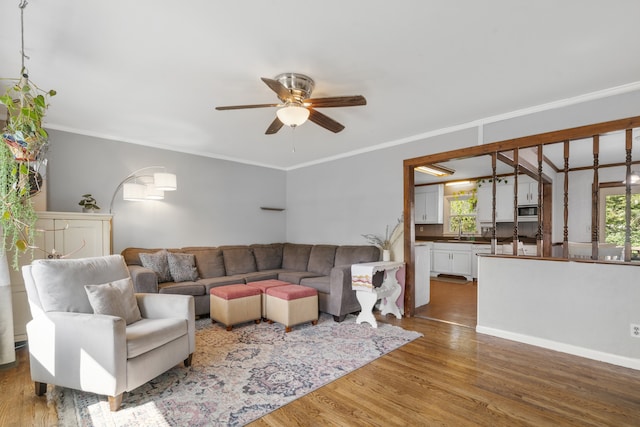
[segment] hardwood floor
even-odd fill
[[[473,281],[469,281],[464,283],[454,283],[431,278],[430,287],[430,303],[416,309],[415,316],[444,321],[475,328],[477,323],[477,282]]]
[[[398,320],[390,315],[382,317],[378,314],[378,320],[420,332],[425,336],[251,423],[252,427],[301,425],[306,426],[404,426],[408,425],[493,426],[529,425],[534,426],[637,426],[640,422],[640,372],[476,333],[472,328],[415,317]],[[28,356],[24,349],[18,352],[19,366],[0,372],[0,385],[2,392],[0,403],[0,426],[57,426],[55,404],[47,397],[35,397],[29,375]]]

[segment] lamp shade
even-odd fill
[[[297,105],[290,105],[279,109],[276,113],[279,120],[284,124],[291,127],[295,127],[300,125],[304,123],[308,118],[310,113],[308,109]]]
[[[123,199],[129,201],[144,201],[146,198],[146,187],[144,184],[134,183],[123,183]]]
[[[177,188],[177,178],[175,174],[163,172],[157,172],[159,173],[154,173],[153,177],[155,189],[162,191],[175,191]]]
[[[153,183],[150,183],[145,185],[145,199],[148,200],[163,200],[164,198],[164,191],[158,189]]]

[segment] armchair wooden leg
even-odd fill
[[[184,361],[184,366],[186,367],[190,367],[192,363],[193,355],[193,353],[191,353]]]
[[[113,413],[119,409],[122,402],[123,397],[123,393],[120,394],[116,396],[108,396],[108,400],[110,409]]]
[[[38,396],[43,396],[45,393],[46,395],[47,388],[47,384],[45,383],[38,382],[34,382],[35,388],[35,394]]]

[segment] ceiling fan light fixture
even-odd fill
[[[291,104],[279,109],[276,113],[279,120],[284,124],[291,127],[295,127],[300,125],[304,123],[308,118],[310,114],[309,110],[299,105]]]

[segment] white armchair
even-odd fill
[[[193,297],[184,295],[154,294],[136,294],[129,301],[137,316],[136,303],[141,319],[128,324],[132,319],[103,314],[94,314],[95,301],[88,296],[85,285],[104,285],[112,288],[118,283],[132,287],[124,259],[118,254],[103,257],[67,260],[36,260],[31,265],[23,267],[23,274],[33,320],[28,323],[27,331],[31,373],[36,395],[44,395],[48,384],[107,395],[112,412],[119,409],[124,392],[135,389],[181,362],[189,367],[195,347],[195,321]],[[126,306],[127,297],[113,305],[116,310]]]

